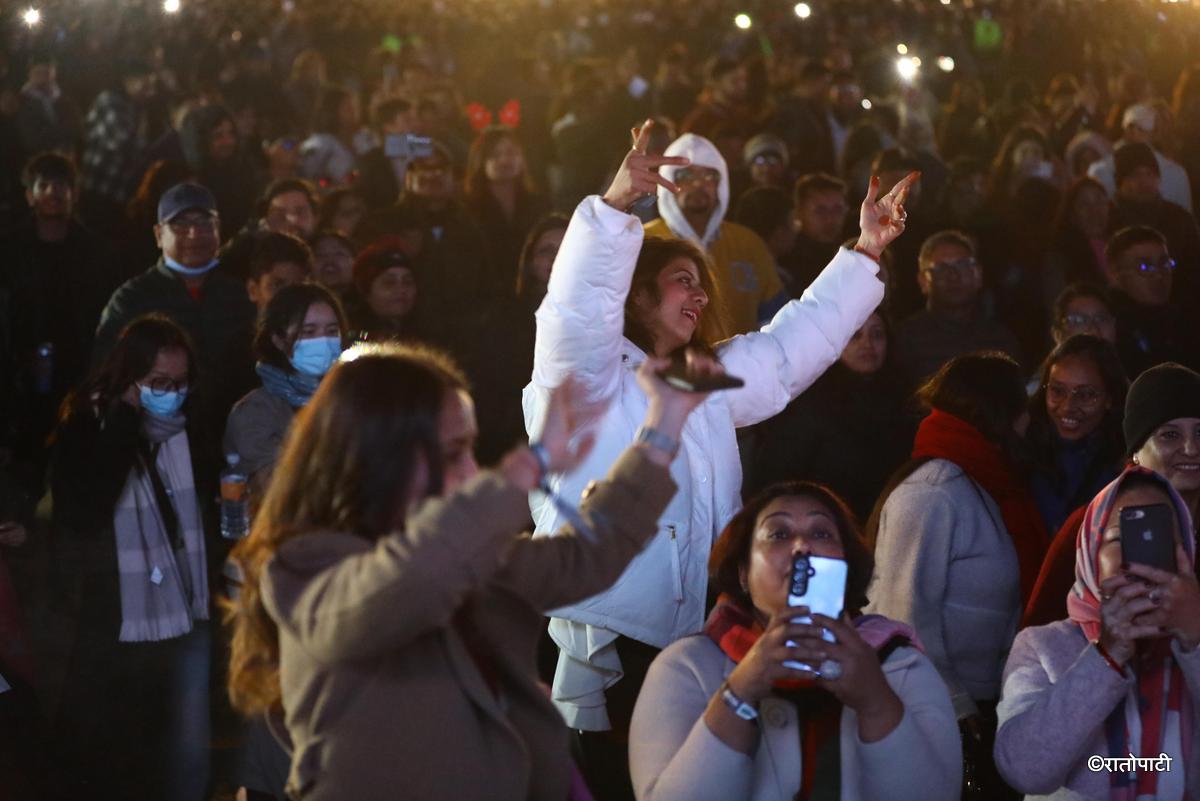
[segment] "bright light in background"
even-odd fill
[[[920,66],[915,58],[902,57],[896,60],[896,68],[901,78],[906,81],[912,81],[916,76]]]
[[[811,7],[806,2],[800,2],[795,5],[794,12],[799,19],[806,19],[810,17],[812,13]]]
[[[735,25],[740,29],[746,30],[752,26],[752,19],[747,13],[739,13],[734,20]]]
[[[26,26],[33,27],[39,24],[41,20],[41,14],[38,9],[30,7],[23,11],[21,15],[22,20]]]
[[[164,12],[168,14],[174,14],[180,11],[181,7],[181,0],[164,0],[162,6]]]
[[[905,55],[908,53],[908,49],[907,45],[903,43],[899,43],[896,47],[897,52],[901,55]]]
[[[864,97],[861,102],[861,107],[865,110],[869,110],[872,108],[872,104],[870,100]]]
[[[937,65],[939,69],[945,72],[952,72],[955,68],[955,62],[953,58],[948,56],[942,56],[937,59]]]
[[[917,68],[921,68],[922,62],[920,58],[916,56],[912,56],[910,60],[911,60],[913,64]]]
[[[952,0],[940,0],[941,4],[947,6],[951,4]]]

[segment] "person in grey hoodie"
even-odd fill
[[[1200,722],[1193,701],[1200,689],[1200,587],[1193,569],[1195,542],[1187,505],[1168,481],[1158,473],[1133,464],[1090,503],[1076,542],[1076,581],[1066,600],[1067,620],[1025,629],[1017,637],[1006,665],[995,750],[995,762],[1005,779],[1029,799],[1180,799],[1200,796],[1200,752],[1190,746],[1200,734]],[[1128,507],[1163,503],[1170,506],[1176,567],[1172,572],[1124,560],[1121,538],[1121,512]]]

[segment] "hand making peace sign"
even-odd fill
[[[904,205],[911,187],[920,177],[920,172],[912,172],[895,185],[884,197],[877,199],[880,183],[878,176],[873,176],[860,210],[860,235],[855,249],[878,261],[880,255],[887,246],[904,231],[907,215]]]
[[[672,192],[679,192],[679,187],[657,173],[657,168],[665,165],[686,166],[690,163],[689,159],[682,157],[650,156],[645,153],[649,140],[649,133],[654,123],[648,119],[642,127],[632,129],[633,146],[622,163],[611,185],[603,197],[604,202],[621,211],[627,211],[632,204],[642,197],[655,193],[660,185]]]

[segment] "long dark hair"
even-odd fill
[[[535,281],[529,273],[537,243],[543,235],[550,231],[567,229],[570,221],[566,215],[558,212],[552,212],[540,218],[530,231],[525,240],[518,260],[519,268],[516,283],[516,293],[519,298],[523,293],[531,290]]]
[[[701,325],[694,334],[691,344],[710,349],[713,343],[704,331],[713,329],[708,321],[717,317],[721,301],[711,275],[711,266],[707,255],[695,245],[686,240],[651,236],[645,238],[636,263],[624,309],[624,335],[649,355],[655,352],[653,339],[650,333],[640,321],[635,302],[638,292],[646,292],[653,303],[662,301],[657,281],[661,272],[676,258],[687,258],[696,265],[701,284],[708,297],[708,303],[701,315]]]
[[[1021,368],[1011,357],[999,352],[979,352],[957,357],[947,363],[916,392],[916,399],[923,408],[948,413],[966,422],[999,448],[1006,461],[1013,466],[1020,466],[1028,461],[1023,441],[1014,429],[1014,424],[1025,411],[1027,400]],[[891,493],[932,457],[919,457],[910,460],[896,470],[888,480],[875,505],[864,529],[867,544],[873,549],[876,543],[882,509]]]
[[[188,357],[188,387],[195,387],[197,372],[194,347],[187,333],[168,317],[157,312],[136,318],[122,330],[112,350],[105,359],[76,390],[69,394],[63,403],[61,413],[63,419],[79,414],[91,414],[93,410],[107,411],[120,401],[121,397],[130,387],[150,373],[160,352],[164,350],[182,350]]]
[[[848,573],[844,607],[851,617],[856,617],[867,602],[867,591],[873,571],[874,560],[863,539],[860,528],[853,513],[842,499],[828,487],[808,481],[790,481],[773,484],[754,496],[729,522],[713,547],[709,562],[710,583],[717,592],[729,595],[748,611],[754,610],[753,601],[741,582],[741,571],[748,566],[757,518],[770,503],[781,497],[798,497],[810,499],[827,507],[834,519],[843,547]]]
[[[348,341],[348,327],[345,314],[336,296],[323,286],[315,283],[302,283],[284,287],[277,291],[268,303],[258,323],[253,344],[253,351],[258,360],[290,373],[295,371],[289,356],[308,311],[314,304],[323,303],[329,306],[336,316],[343,345]],[[277,336],[286,342],[286,351],[281,350],[274,341]]]
[[[467,388],[464,377],[448,356],[431,350],[397,346],[365,346],[351,359],[337,363],[324,380],[310,402],[296,415],[250,536],[238,544],[232,555],[243,571],[244,583],[238,598],[226,604],[226,618],[233,628],[228,686],[234,707],[249,715],[277,707],[280,701],[278,628],[264,607],[260,584],[264,566],[289,539],[319,531],[351,533],[372,541],[403,526],[407,498],[414,490],[426,498],[440,493],[443,481],[439,421],[447,393]],[[429,482],[423,487],[412,486],[424,464]]]
[[[1039,386],[1029,402],[1030,422],[1026,437],[1034,468],[1053,478],[1056,485],[1061,488],[1065,480],[1056,458],[1056,441],[1055,430],[1046,408],[1047,387],[1053,367],[1067,358],[1079,358],[1089,361],[1098,372],[1111,403],[1100,424],[1101,448],[1088,468],[1089,475],[1119,465],[1125,449],[1122,425],[1125,398],[1129,384],[1115,347],[1110,343],[1093,335],[1079,334],[1067,339],[1054,349],[1044,360],[1039,373]],[[1087,502],[1086,498],[1072,504],[1073,508]],[[1092,482],[1084,481],[1083,489],[1090,487]]]
[[[516,132],[508,127],[495,125],[484,128],[473,142],[468,153],[464,181],[464,198],[469,205],[476,206],[486,201],[489,196],[488,180],[485,168],[486,162],[502,141],[510,140],[519,146],[524,154],[524,149]],[[525,194],[532,194],[535,190],[528,167],[525,168],[518,190]]]
[[[180,125],[179,138],[187,164],[195,171],[203,174],[211,165],[209,154],[210,138],[214,130],[224,121],[234,122],[232,115],[224,106],[214,104],[195,107],[188,111]]]

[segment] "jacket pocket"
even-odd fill
[[[675,524],[667,524],[666,528],[671,564],[671,570],[675,602],[683,602],[683,590],[682,569],[677,540],[677,530]]]

